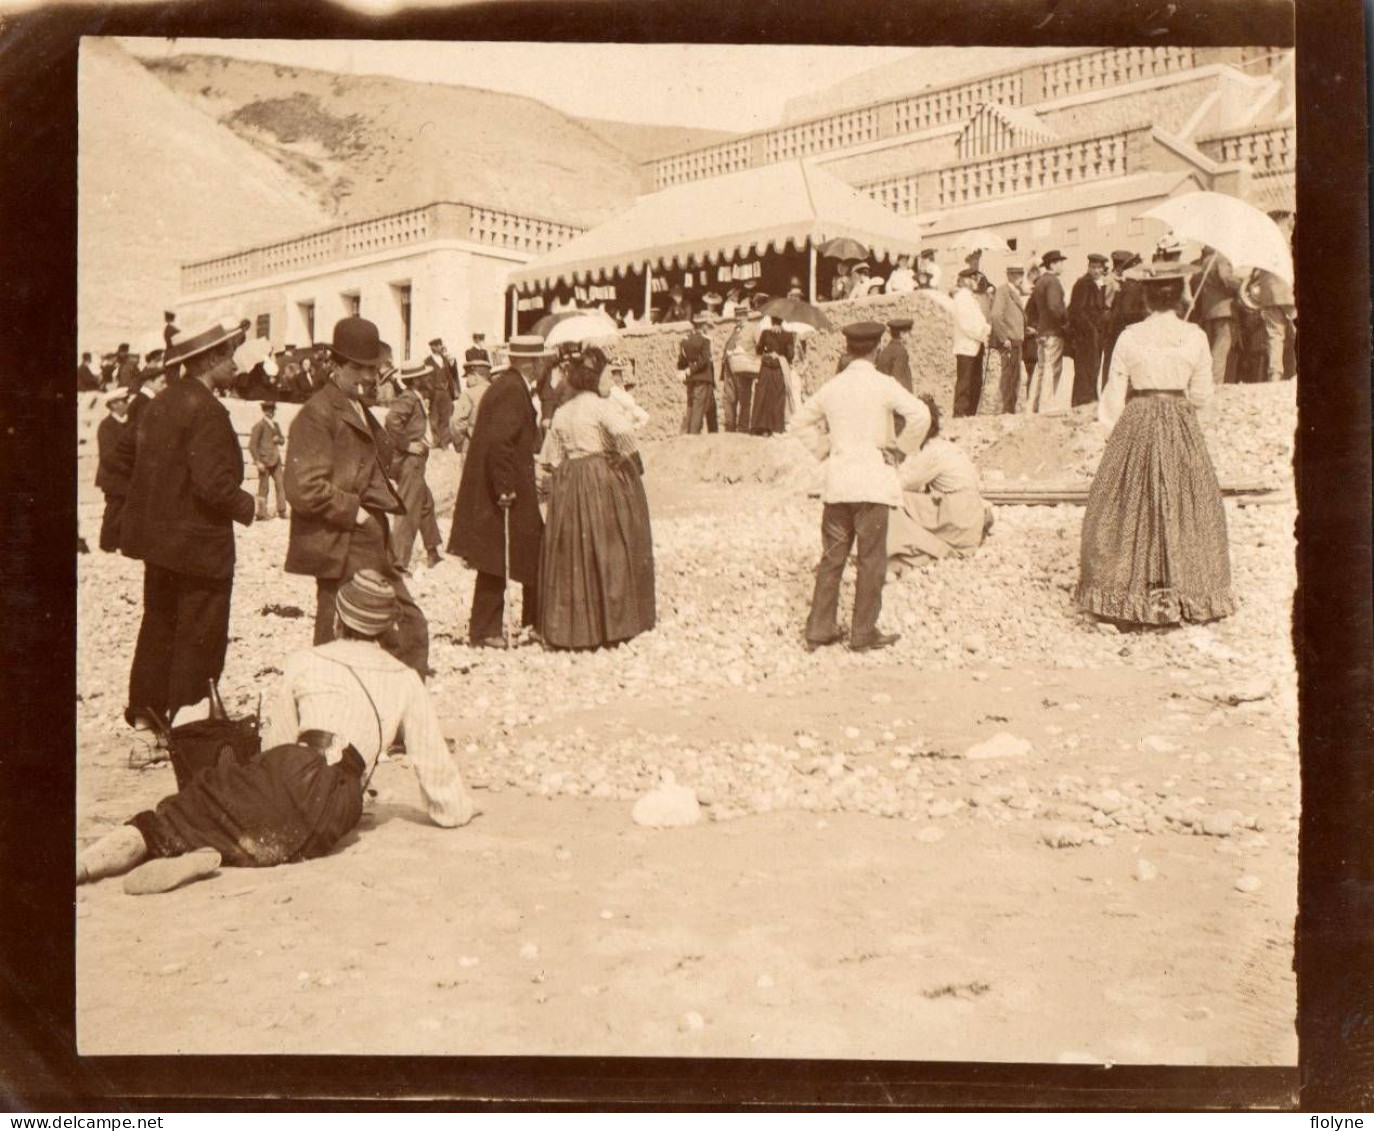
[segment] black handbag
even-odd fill
[[[260,753],[261,710],[251,717],[233,719],[228,717],[214,680],[209,682],[210,718],[189,722],[171,729],[161,717],[154,716],[162,732],[173,767],[178,790],[185,788],[201,771],[233,763],[249,763]]]

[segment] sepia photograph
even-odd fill
[[[77,83],[76,1039],[79,1055],[577,1056],[1279,1067],[1296,1066],[1299,777],[1294,448],[1301,351],[1295,281],[1298,57],[1291,45],[889,46],[108,37],[81,39]]]

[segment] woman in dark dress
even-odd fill
[[[779,321],[774,317],[772,326],[759,333],[758,345],[761,366],[756,385],[752,411],[751,434],[764,436],[784,433],[786,425],[787,386],[783,367],[789,364],[792,350],[792,335],[782,329]]]
[[[647,499],[639,473],[633,419],[600,388],[607,361],[602,351],[590,347],[569,370],[570,397],[555,412],[536,467],[540,496],[548,498],[548,513],[542,541],[539,575],[539,631],[545,645],[554,648],[592,648],[625,641],[654,627],[656,617],[653,548]]]

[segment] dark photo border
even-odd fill
[[[594,1109],[1197,1109],[1362,1110],[1374,1095],[1374,946],[1374,868],[1371,527],[1368,111],[1364,14],[1359,0],[1302,0],[1295,8],[1284,0],[916,0],[851,5],[815,2],[514,0],[369,18],[314,0],[285,0],[273,5],[202,1],[106,7],[69,4],[0,16],[0,188],[4,220],[0,243],[0,467],[5,487],[0,560],[0,695],[6,719],[0,751],[0,1105],[11,1111]],[[78,1058],[75,1054],[73,848],[75,843],[76,437],[72,364],[76,356],[77,56],[83,34],[268,38],[450,39],[1038,46],[1297,44],[1299,73],[1298,274],[1302,322],[1297,460],[1299,586],[1293,637],[1299,664],[1303,780],[1298,945],[1300,1068],[1188,1068],[888,1062],[599,1058],[183,1057]]]

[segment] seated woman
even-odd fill
[[[653,549],[647,499],[636,464],[637,453],[630,416],[600,391],[607,358],[595,347],[586,350],[568,375],[572,397],[557,410],[537,462],[536,479],[541,498],[548,497],[548,516],[542,539],[539,579],[539,631],[545,645],[556,648],[592,648],[624,641],[652,628],[656,619]]]
[[[931,424],[918,452],[906,459],[897,470],[903,489],[903,505],[892,513],[888,528],[889,576],[899,576],[905,567],[952,556],[968,557],[980,546],[992,524],[992,510],[981,497],[977,471],[969,457],[954,444],[939,437],[941,413],[930,395],[921,395],[930,412]]]
[[[188,785],[79,853],[77,884],[129,871],[152,857],[126,884],[126,890],[145,893],[167,890],[216,870],[217,866],[265,867],[325,856],[360,820],[370,764],[402,733],[432,822],[445,828],[465,825],[476,811],[440,732],[437,715],[418,674],[382,650],[378,638],[396,621],[399,605],[390,583],[376,571],[362,570],[338,589],[336,601],[336,640],[289,656],[269,701],[261,753],[248,763],[227,763],[199,772]]]

